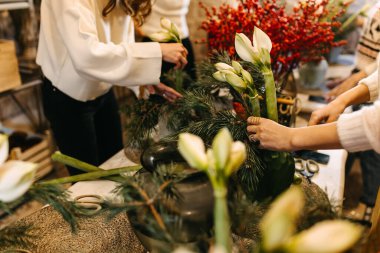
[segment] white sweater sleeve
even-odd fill
[[[378,153],[380,153],[380,99],[374,103],[374,106],[366,107],[359,111],[349,114],[345,114],[341,115],[337,122],[337,126],[339,138],[342,145],[345,149],[351,152],[361,151],[373,149]]]
[[[97,21],[95,17],[93,7],[89,4],[93,1],[87,1],[53,0],[55,4],[51,4],[51,9],[54,13],[58,30],[72,62],[77,73],[84,78],[92,80],[100,80],[107,82],[121,85],[134,84],[140,84],[142,79],[146,83],[149,75],[147,71],[150,67],[155,72],[159,72],[161,65],[162,54],[158,43],[138,43],[122,42],[118,45],[111,42],[106,43],[100,42],[97,27]]]
[[[360,81],[359,84],[363,84],[367,86],[369,90],[370,94],[370,100],[371,102],[376,101],[379,97],[379,79],[378,70],[375,70],[372,74],[365,78]]]

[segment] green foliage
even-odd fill
[[[55,210],[61,214],[65,221],[69,223],[73,232],[75,232],[77,227],[75,215],[77,208],[74,202],[68,201],[69,197],[69,193],[60,185],[47,185],[35,184],[30,188],[25,197],[30,198],[42,203],[51,205]]]
[[[21,225],[23,226],[11,227],[4,227],[6,228],[0,230],[0,248],[11,247],[15,247],[13,248],[20,247],[26,247],[32,245],[33,245],[33,241],[36,237],[32,235],[31,230],[36,229],[29,225]]]

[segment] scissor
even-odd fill
[[[311,178],[315,175],[314,174],[318,173],[320,168],[318,163],[313,160],[305,160],[297,158],[295,158],[295,170],[302,175],[310,182],[311,182]]]
[[[99,213],[102,209],[102,205],[105,202],[103,197],[99,195],[82,195],[74,198],[74,202],[76,206],[78,209],[77,211],[83,215],[86,215],[91,216]]]

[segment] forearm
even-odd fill
[[[369,90],[367,86],[363,84],[360,84],[345,92],[336,98],[335,103],[340,103],[344,105],[344,107],[347,107],[351,105],[358,104],[366,102],[370,100],[370,95]]]
[[[336,122],[332,123],[313,126],[298,128],[291,129],[291,138],[290,143],[291,147],[290,150],[311,149],[313,150],[318,149],[335,149],[342,148],[337,131],[337,126]]]

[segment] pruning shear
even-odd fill
[[[310,182],[311,182],[311,178],[317,173],[319,172],[320,168],[318,163],[313,160],[307,159],[309,160],[298,159],[300,158],[295,158],[295,170],[302,175]]]

